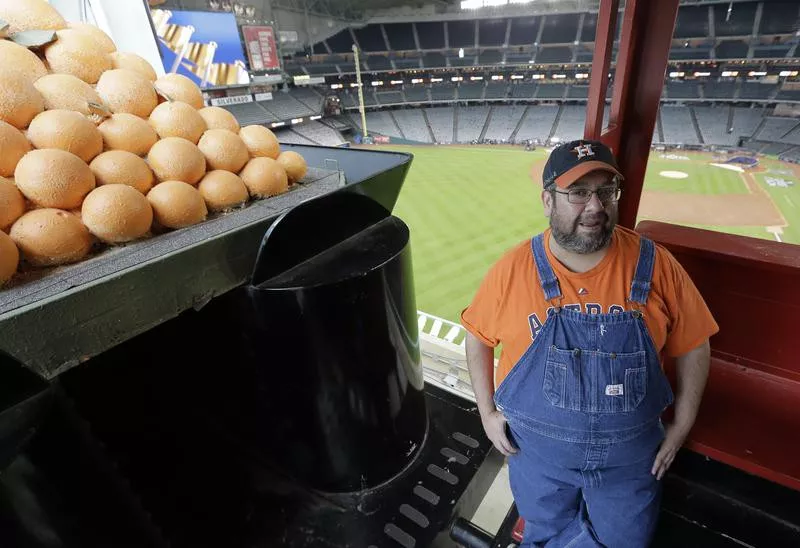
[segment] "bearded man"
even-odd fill
[[[469,332],[466,343],[467,359],[476,400],[487,436],[508,459],[511,488],[520,514],[526,522],[522,547],[578,547],[645,548],[650,542],[658,520],[661,480],[690,431],[698,411],[709,370],[709,338],[719,329],[699,292],[683,268],[666,249],[616,224],[623,179],[611,150],[598,141],[579,140],[560,145],[552,151],[544,169],[542,199],[551,228],[509,250],[487,273],[471,304],[462,313],[462,323]],[[662,355],[676,357],[678,387],[674,393],[662,369]],[[674,403],[674,421],[662,424],[662,412]],[[503,345],[498,367],[494,369],[494,348]]]

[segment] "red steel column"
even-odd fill
[[[635,226],[653,133],[655,128],[671,42],[680,0],[627,0],[623,20],[619,51],[617,59],[609,127],[600,137],[615,152],[625,179],[623,197],[620,203],[620,225],[631,228]],[[614,36],[614,26],[604,19],[616,14],[617,0],[602,0],[594,56],[587,115],[586,138],[598,138],[598,116],[602,116],[604,105],[604,88],[607,81],[606,56]],[[605,38],[601,38],[600,30],[606,30]],[[604,50],[598,48],[602,43]]]
[[[611,64],[618,12],[619,0],[610,0],[601,2],[597,22],[592,71],[589,89],[589,101],[587,107],[585,130],[585,138],[599,140],[602,132],[603,116]]]

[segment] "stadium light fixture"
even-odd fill
[[[272,128],[281,127],[286,125],[285,122],[274,122],[270,124]]]
[[[492,75],[490,79],[494,81],[499,80],[503,80],[505,76],[501,75]]]
[[[553,74],[552,77],[554,79],[565,79],[567,75],[563,74]]]
[[[766,76],[767,74],[767,72],[763,71],[750,71],[748,74],[748,76],[755,77]]]
[[[344,86],[341,84],[331,84],[330,87],[330,89],[340,89]]]
[[[694,72],[694,76],[697,77],[707,77],[711,75],[711,73],[709,72]]]
[[[470,79],[472,81],[476,81],[483,80],[483,76],[471,76]]]
[[[533,74],[532,77],[533,80],[540,80],[545,78],[546,77],[542,74]]]
[[[300,123],[304,121],[304,118],[295,118],[291,120],[291,124],[296,124]]]
[[[312,121],[321,119],[323,117],[320,115],[314,115],[309,117],[309,119]]]
[[[374,87],[381,86],[385,83],[383,81],[377,80],[376,81],[372,81],[371,84]]]
[[[723,71],[722,74],[723,77],[734,77],[738,76],[739,72],[737,71]]]
[[[350,87],[353,88],[359,87],[359,84],[357,83],[350,83]]]
[[[576,79],[585,79],[589,77],[588,73],[578,73],[575,75]]]
[[[510,79],[511,78],[513,80],[524,79],[524,75],[511,75]]]
[[[779,74],[779,76],[784,77],[796,76],[798,75],[798,71],[781,71]]]
[[[462,48],[460,48],[458,52],[458,57],[460,58],[464,58],[464,49]]]
[[[436,83],[441,82],[444,80],[441,78],[432,78],[430,79],[431,83]]]
[[[402,80],[391,80],[390,84],[391,83],[393,85],[401,85],[405,82]]]
[[[459,76],[455,76],[451,77],[451,79],[452,82],[456,82],[463,81],[463,77]]]
[[[424,79],[420,78],[413,78],[411,81],[412,84],[424,83]]]
[[[685,76],[685,73],[681,71],[674,71],[669,73],[670,78],[676,78]]]

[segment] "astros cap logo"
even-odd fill
[[[585,144],[577,146],[572,150],[577,154],[577,158],[580,159],[589,156],[594,156],[595,154],[591,144]]]

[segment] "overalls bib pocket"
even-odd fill
[[[542,387],[544,397],[554,407],[572,411],[609,414],[635,411],[647,395],[648,374],[646,352],[614,353],[576,349],[563,349],[553,345],[548,349]]]

